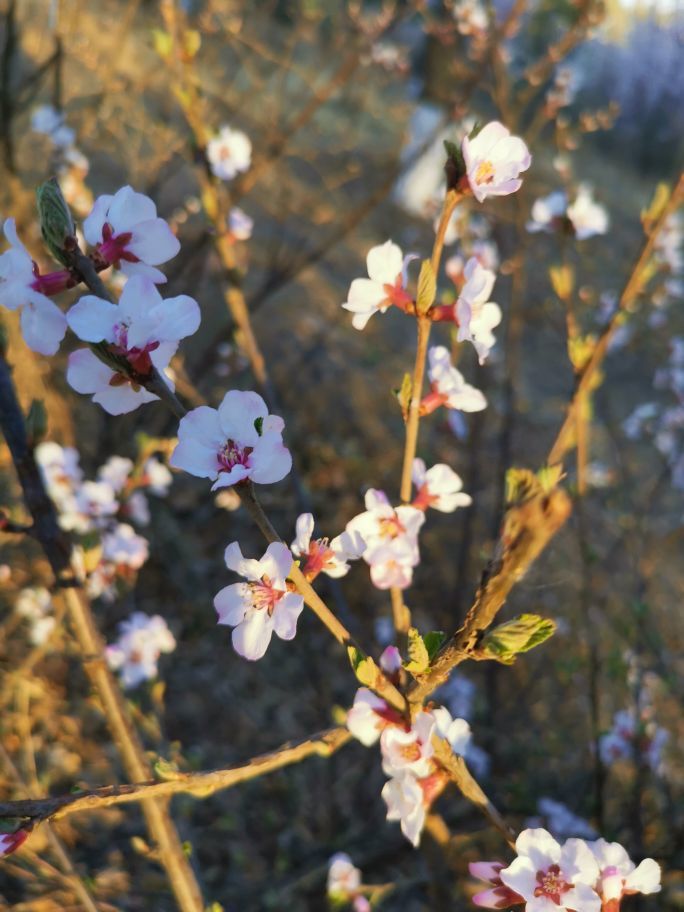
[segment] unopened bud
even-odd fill
[[[39,219],[43,238],[47,247],[54,258],[63,265],[69,266],[70,260],[68,249],[70,243],[75,237],[76,230],[70,210],[63,196],[56,178],[52,178],[39,186],[36,191]]]

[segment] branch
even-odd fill
[[[0,355],[0,423],[15,466],[26,504],[33,518],[34,533],[44,550],[61,592],[87,675],[98,694],[107,723],[117,744],[127,774],[137,780],[150,777],[151,772],[143,747],[132,725],[119,686],[103,658],[105,645],[98,631],[89,601],[72,566],[70,541],[59,526],[55,508],[47,493],[27,437],[24,419],[13,385],[9,366],[4,357]],[[180,909],[184,912],[202,912],[204,907],[200,890],[183,849],[179,836],[165,806],[151,799],[143,804],[143,811],[151,837],[158,845],[161,862],[166,871]]]
[[[172,778],[162,781],[149,780],[131,784],[107,786],[45,799],[0,802],[0,817],[29,819],[35,822],[61,818],[70,814],[88,810],[98,810],[120,804],[168,798],[176,794],[189,794],[199,798],[204,798],[224,789],[296,763],[310,756],[329,757],[351,740],[351,733],[343,726],[325,730],[298,742],[289,742],[274,751],[255,757],[243,764],[201,773],[174,773]]]

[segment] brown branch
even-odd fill
[[[23,415],[17,399],[8,365],[4,357],[0,357],[0,423],[14,463],[27,507],[33,518],[33,527],[57,581],[82,658],[85,670],[100,699],[104,714],[120,753],[127,775],[137,780],[149,778],[152,772],[146,760],[144,748],[132,726],[120,688],[103,658],[105,646],[97,628],[88,598],[80,587],[80,581],[71,564],[71,543],[59,526],[55,508],[47,493],[27,437]],[[166,871],[179,907],[184,912],[202,912],[204,906],[199,888],[174,825],[165,806],[154,800],[143,802],[143,811],[151,837],[158,845],[161,862]]]
[[[329,757],[352,739],[350,733],[344,726],[325,730],[298,742],[289,742],[276,750],[253,758],[243,764],[201,773],[178,773],[163,781],[148,779],[131,784],[107,786],[45,799],[0,802],[0,817],[29,819],[35,822],[59,818],[82,811],[96,810],[125,803],[166,799],[176,794],[189,794],[201,799],[240,783],[299,762],[310,756]]]

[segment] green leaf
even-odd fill
[[[429,312],[434,302],[436,295],[436,278],[430,260],[426,259],[422,263],[418,281],[417,292],[416,309],[419,314],[423,315]]]
[[[407,372],[404,375],[401,387],[397,392],[397,397],[405,420],[407,419],[412,393],[412,379],[411,374]]]
[[[430,664],[446,639],[446,634],[442,631],[431,631],[424,635],[423,640],[428,653]]]
[[[153,45],[156,52],[162,59],[167,59],[171,54],[173,46],[173,39],[171,35],[163,30],[153,29],[152,32]]]
[[[556,629],[556,623],[552,620],[543,618],[533,614],[523,614],[518,617],[499,625],[483,637],[480,650],[483,657],[494,659],[505,664],[512,664],[517,656],[539,645],[552,636]]]

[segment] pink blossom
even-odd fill
[[[4,833],[0,834],[0,857],[9,855],[16,851],[24,842],[29,837],[29,831],[20,829],[12,833]]]
[[[423,790],[418,780],[409,773],[399,777],[391,778],[382,789],[382,797],[387,806],[387,821],[400,821],[402,832],[414,847],[418,847],[425,820],[427,808]]]
[[[3,228],[4,233],[11,246],[0,257],[0,304],[10,310],[21,309],[20,323],[23,337],[30,349],[44,355],[55,355],[67,329],[67,319],[57,305],[45,294],[38,271],[30,255],[17,236],[14,219],[6,219]],[[66,287],[66,282],[61,282],[61,288]]]
[[[473,137],[463,137],[462,150],[465,162],[468,182],[477,200],[482,203],[489,196],[508,195],[518,190],[522,183],[519,174],[528,169],[531,163],[531,158],[528,148],[522,139],[511,135],[509,130],[499,122],[495,121],[488,124]]]
[[[248,478],[257,483],[266,484],[277,482],[287,475],[292,465],[291,454],[282,442],[283,419],[269,414],[265,401],[255,392],[230,390],[217,410],[204,405],[191,411],[180,421],[178,435],[179,441],[169,461],[171,466],[184,470],[196,476],[213,480],[212,490],[233,485]]]
[[[367,747],[371,746],[379,740],[382,731],[390,725],[403,725],[403,718],[381,698],[364,686],[357,690],[353,706],[347,714],[347,727],[354,737]]]
[[[430,348],[428,352],[429,364],[429,376],[432,386],[432,392],[424,398],[421,406],[424,413],[428,414],[443,404],[448,408],[468,412],[482,411],[487,405],[486,398],[482,392],[466,382],[463,376],[452,364],[448,350],[443,346],[435,346]]]
[[[431,713],[421,711],[417,715],[409,730],[398,726],[387,726],[381,733],[380,743],[383,760],[383,771],[389,776],[400,776],[407,772],[418,778],[426,777],[432,772],[434,751],[431,739],[437,722]]]
[[[469,871],[472,876],[491,885],[491,888],[476,894],[471,898],[474,904],[484,908],[505,909],[512,905],[519,905],[525,902],[523,898],[501,882],[500,873],[504,866],[502,862],[494,861],[492,862],[474,862],[469,864]]]
[[[661,888],[660,880],[661,874],[659,865],[651,858],[645,859],[636,867],[624,849],[619,843],[610,843],[603,839],[588,844],[601,872],[596,890],[597,889],[603,901],[603,912],[619,912],[621,898],[625,895],[639,893],[647,895],[660,892]]]
[[[436,464],[428,470],[423,459],[416,458],[413,463],[412,478],[416,491],[412,506],[424,510],[429,507],[445,513],[452,512],[459,507],[469,506],[472,502],[472,498],[461,491],[462,487],[462,482],[459,476],[446,464]]]
[[[91,212],[83,224],[83,232],[88,243],[95,246],[97,255],[105,265],[114,265],[129,276],[141,275],[156,283],[166,283],[165,275],[155,267],[173,258],[180,249],[180,244],[165,220],[158,217],[155,203],[148,197],[135,191],[129,186],[124,186],[114,195],[105,194],[97,198]]]
[[[124,688],[136,687],[145,680],[154,679],[157,675],[157,663],[161,653],[171,653],[175,648],[176,642],[164,619],[158,615],[150,617],[141,612],[135,612],[119,625],[119,637],[116,643],[107,647],[106,656],[109,666],[114,670],[118,671]]]
[[[525,899],[527,912],[560,912],[565,909],[574,912],[601,912],[601,899],[594,889],[599,875],[598,865],[590,849],[584,841],[577,839],[568,839],[562,847],[545,829],[525,829],[516,840],[517,857],[509,866],[500,871],[501,882]]]
[[[345,533],[329,541],[326,537],[312,540],[312,535],[314,527],[314,519],[312,513],[304,513],[299,516],[296,523],[296,537],[290,546],[294,555],[303,561],[302,571],[309,581],[322,572],[333,578],[338,578],[347,574],[349,569],[348,561],[359,556],[350,535]]]
[[[364,329],[371,316],[377,312],[383,313],[393,304],[404,310],[413,305],[412,297],[406,292],[407,277],[406,268],[411,257],[404,258],[401,249],[389,239],[385,244],[371,248],[367,256],[367,269],[369,278],[358,278],[352,282],[348,295],[348,299],[342,306],[354,314],[352,325],[359,330]]]
[[[330,858],[327,883],[327,891],[329,898],[341,901],[347,901],[355,895],[361,885],[361,871],[354,866],[350,857],[345,853],[337,853]]]
[[[461,290],[455,306],[455,313],[458,324],[458,341],[471,341],[477,351],[479,362],[483,364],[496,341],[492,331],[501,321],[502,316],[500,306],[488,300],[496,279],[495,274],[481,265],[477,258],[471,257],[465,265],[464,273],[465,283]]]
[[[265,654],[273,633],[285,640],[292,640],[296,634],[297,621],[304,604],[302,596],[288,588],[287,577],[293,562],[292,554],[283,543],[272,543],[260,560],[243,558],[238,542],[234,542],[226,548],[225,559],[227,567],[245,577],[249,582],[232,584],[219,591],[214,600],[214,604],[219,617],[219,624],[233,626],[232,643],[237,653],[250,660],[258,660]]]

